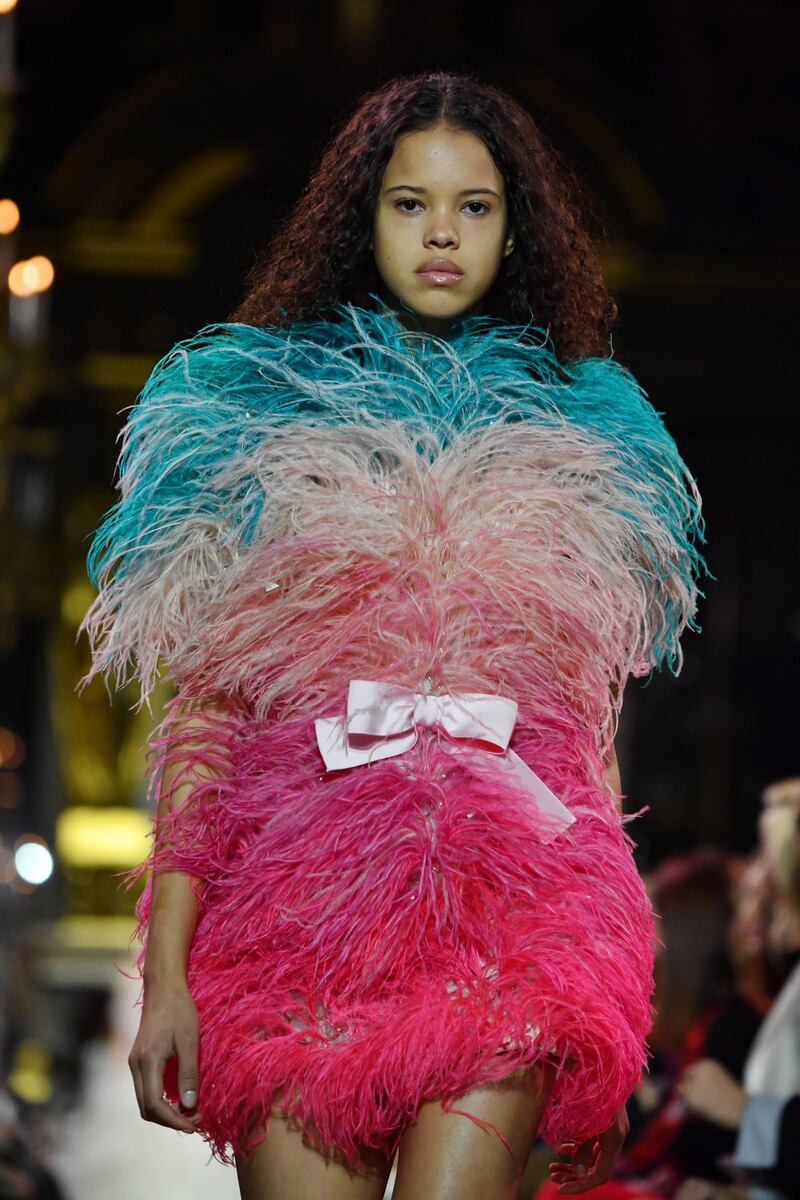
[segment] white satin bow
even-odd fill
[[[406,686],[382,681],[353,679],[349,682],[347,716],[316,718],[315,726],[318,745],[327,769],[334,770],[367,764],[373,760],[396,756],[409,750],[417,741],[416,726],[440,724],[450,736],[439,745],[463,763],[477,777],[489,780],[503,775],[508,783],[515,784],[530,796],[539,817],[546,817],[538,824],[541,841],[550,841],[574,821],[575,817],[547,786],[508,745],[516,720],[518,706],[516,701],[497,695],[474,693],[454,693],[434,694],[414,691]],[[463,740],[476,738],[498,747],[503,753],[464,744]],[[369,736],[376,740],[368,746],[353,744],[352,735]]]

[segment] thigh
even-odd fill
[[[501,1080],[472,1089],[453,1102],[453,1108],[466,1110],[483,1121],[489,1121],[501,1131],[511,1146],[513,1155],[493,1130],[482,1128],[465,1116],[444,1111],[439,1100],[428,1101],[420,1107],[417,1119],[406,1128],[401,1139],[393,1200],[417,1200],[421,1196],[433,1200],[513,1200],[527,1163],[555,1074],[555,1067],[546,1063],[514,1071]]]
[[[316,1148],[309,1136],[296,1121],[276,1108],[270,1114],[268,1132],[249,1160],[236,1159],[236,1167],[242,1200],[382,1200],[391,1168],[391,1161],[378,1151],[363,1150],[368,1166],[356,1172],[347,1166],[339,1151],[332,1147]]]

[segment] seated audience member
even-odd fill
[[[730,1164],[746,1178],[762,1185],[758,1193],[793,1196],[800,1194],[800,778],[790,778],[773,783],[762,795],[759,853],[770,885],[769,912],[765,941],[766,956],[774,971],[785,974],[785,982],[759,1030],[747,1058],[741,1083],[714,1054],[706,1056],[685,1069],[679,1085],[684,1104],[695,1116],[727,1125],[737,1138]]]

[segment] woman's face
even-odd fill
[[[504,181],[485,145],[475,134],[439,124],[427,130],[400,134],[383,175],[373,223],[373,249],[384,297],[397,311],[403,325],[442,335],[457,316],[482,312],[481,301],[496,278],[503,258],[512,252],[514,240],[508,230]],[[459,268],[462,273],[439,276],[421,271],[429,260],[439,258]],[[412,314],[399,307],[401,303],[412,308]]]

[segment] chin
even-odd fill
[[[418,320],[452,321],[480,305],[480,297],[467,297],[455,294],[455,290],[451,285],[438,288],[426,286],[422,289],[415,288],[412,295],[410,289],[404,294],[395,289],[389,289],[394,298],[394,306],[411,312]]]
[[[427,296],[423,299],[407,300],[406,303],[410,305],[418,315],[431,317],[454,318],[475,307],[480,303],[480,297],[466,299],[462,296],[457,296],[453,294],[441,295],[446,290],[442,288],[440,293],[433,298]]]

